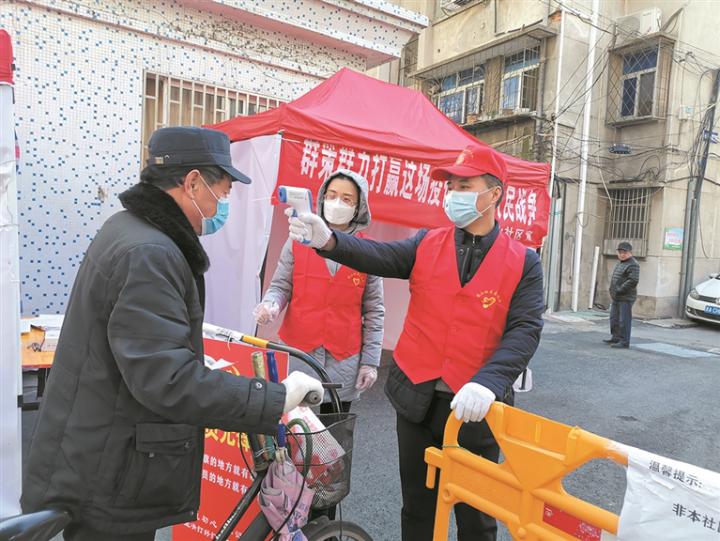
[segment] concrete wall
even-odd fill
[[[418,64],[419,69],[438,63],[480,46],[495,39],[505,33],[542,20],[548,11],[547,4],[530,0],[517,0],[512,2],[501,1],[489,1],[473,5],[448,16],[439,16],[431,27],[421,34],[419,46],[420,52]],[[497,6],[497,26],[495,22],[495,10]]]
[[[665,117],[657,121],[618,128],[605,123],[607,110],[608,69],[594,87],[589,148],[590,155],[595,157],[589,162],[585,228],[581,262],[580,291],[581,306],[587,303],[593,246],[603,246],[607,212],[607,198],[603,186],[612,186],[614,181],[633,178],[649,170],[655,185],[663,187],[652,198],[647,257],[640,259],[641,277],[636,314],[647,317],[670,317],[677,312],[681,252],[663,249],[665,227],[683,227],[688,179],[688,154],[698,130],[701,110],[708,103],[711,87],[711,74],[700,77],[700,67],[693,65],[692,54],[687,62],[678,60],[688,52],[697,55],[703,65],[710,63],[710,55],[720,56],[720,47],[710,39],[711,34],[695,31],[706,26],[712,9],[708,4],[694,1],[668,30],[674,32],[677,38],[668,82],[669,98]],[[698,245],[694,283],[702,280],[708,273],[720,270],[718,219],[720,221],[719,186],[706,181],[703,191],[701,221],[705,252]],[[585,76],[588,25],[570,14],[566,20],[566,38],[560,103],[571,103]],[[576,179],[579,175],[580,130],[583,99],[560,116],[559,158],[558,175]],[[561,309],[570,307],[572,278],[572,253],[575,241],[575,225],[577,218],[576,187],[574,179],[567,191],[561,289]],[[600,26],[610,26],[613,18],[656,6],[654,2],[601,2]],[[558,37],[548,41],[548,56],[545,101],[548,108],[554,107]],[[599,267],[597,303],[610,304],[607,289],[609,277],[617,260],[614,256],[602,256]],[[634,148],[633,154],[626,156],[609,154],[608,147],[613,143],[626,143]],[[710,156],[706,176],[711,181],[718,182],[720,159]],[[664,23],[683,2],[658,2]],[[678,120],[680,105],[694,105],[698,114],[686,120]],[[599,57],[611,46],[610,36],[600,32]],[[711,152],[717,153],[720,145],[711,145]]]

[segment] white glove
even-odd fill
[[[451,402],[450,407],[455,411],[455,415],[457,419],[467,422],[479,422],[486,416],[490,407],[496,399],[494,392],[478,383],[473,382],[469,382],[460,389]]]
[[[324,389],[320,381],[296,370],[290,374],[282,383],[286,388],[286,397],[283,412],[286,413],[299,405],[307,405],[302,402],[306,396],[310,391],[315,391],[322,397],[324,394]]]
[[[325,246],[332,236],[332,232],[323,220],[315,214],[311,213],[306,213],[296,216],[291,216],[294,209],[290,208],[284,210],[289,219],[289,238],[297,242],[309,241],[306,244],[313,248],[321,248]]]
[[[358,372],[355,388],[361,391],[364,391],[370,388],[376,382],[378,375],[377,368],[373,366],[366,365],[362,365]]]
[[[266,301],[260,303],[254,308],[252,313],[255,318],[256,323],[263,325],[274,322],[278,315],[280,310],[279,305],[273,301]]]

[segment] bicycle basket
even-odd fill
[[[353,443],[353,433],[356,415],[348,412],[338,414],[318,414],[318,418],[326,428],[315,432],[304,432],[297,425],[287,433],[287,443],[289,455],[298,469],[305,477],[307,484],[316,491],[311,507],[317,510],[326,509],[337,504],[350,492],[351,466]]]

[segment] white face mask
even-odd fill
[[[323,214],[325,218],[330,224],[337,225],[348,225],[355,215],[356,206],[350,206],[343,202],[340,198],[335,198],[337,199],[329,200],[325,199],[323,205]]]

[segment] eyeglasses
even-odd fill
[[[341,196],[340,198],[342,202],[349,206],[353,207],[357,205],[357,200],[349,196]],[[325,198],[325,199],[330,201],[334,200],[338,198],[338,194],[333,192],[327,192]]]

